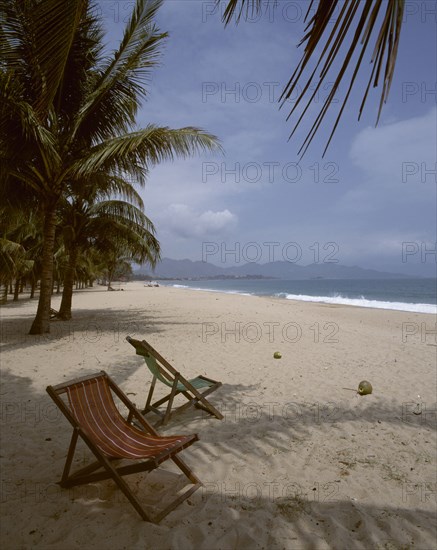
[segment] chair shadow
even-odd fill
[[[406,487],[405,507],[370,504],[346,499],[330,487],[317,486],[304,488],[295,483],[267,487],[261,481],[224,487],[224,479],[206,483],[191,499],[191,504],[183,503],[159,527],[142,524],[132,508],[132,522],[141,530],[160,529],[164,536],[171,537],[172,529],[196,513],[196,527],[204,538],[198,548],[252,548],[257,542],[272,548],[315,548],[323,544],[343,550],[355,549],[428,548],[436,533],[436,520],[434,511],[410,506],[410,497],[417,496],[420,489],[411,484]],[[15,508],[18,500],[24,513],[14,516],[14,529],[29,531],[23,527],[35,507],[33,499],[19,499],[23,481],[52,486],[60,477],[71,434],[67,421],[56,409],[48,396],[33,389],[31,378],[16,375],[8,371],[2,373],[2,414],[0,419],[4,436],[3,453],[10,458],[7,467],[2,470],[5,483],[4,504]],[[220,421],[199,410],[190,409],[171,422],[165,431],[187,433],[187,427],[200,426],[202,453],[190,452],[191,456],[204,463],[203,469],[211,468],[211,457],[202,441],[216,448],[216,461],[224,450],[244,459],[249,454],[261,457],[261,449],[256,446],[256,427],[269,418],[256,411],[248,421],[235,422],[236,418]],[[115,506],[124,512],[131,507],[118,492],[107,489],[103,487],[104,500],[94,499],[91,504],[83,497],[76,499],[73,506],[82,506],[85,513]],[[216,407],[219,400],[229,409],[241,401],[241,394],[253,390],[255,385],[225,384],[210,397]],[[272,434],[268,436],[269,442],[277,444],[278,434],[283,433],[293,437],[305,436],[307,429],[304,425],[292,426],[288,423],[269,420]],[[118,384],[126,385],[126,369],[115,363],[106,366]],[[145,368],[134,356],[128,366],[130,376]],[[392,410],[382,407],[379,412],[387,422],[393,421]],[[34,512],[33,526],[41,520],[41,530],[45,526],[46,518]],[[23,446],[28,441],[37,442],[23,454]],[[64,498],[59,498],[59,506],[65,506]],[[223,525],[233,526],[224,532]],[[112,529],[108,526],[107,537]]]

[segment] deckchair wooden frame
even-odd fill
[[[162,425],[166,425],[172,416],[181,412],[192,406],[202,409],[221,420],[224,416],[205,398],[210,394],[220,387],[222,383],[201,375],[196,378],[206,382],[210,386],[201,392],[195,388],[192,383],[188,380],[179,372],[156,350],[145,340],[137,340],[127,335],[126,339],[136,350],[137,354],[141,355],[145,358],[150,355],[156,360],[156,367],[163,378],[167,380],[167,385],[172,388],[169,394],[152,403],[152,399],[158,377],[152,370],[153,377],[144,409],[142,410],[142,414],[146,414],[150,412],[157,414],[160,418],[154,425],[156,427]],[[172,410],[174,399],[179,394],[183,395],[189,402]],[[165,411],[159,410],[159,407],[168,401]],[[177,388],[181,384],[185,387],[185,391]]]
[[[105,455],[95,442],[83,428],[72,413],[71,409],[61,395],[67,392],[68,387],[79,383],[101,378],[106,380],[110,389],[121,401],[129,411],[127,418],[124,422],[128,425],[135,421],[135,425],[138,429],[138,424],[145,433],[163,439],[143,416],[119,387],[104,370],[97,373],[54,386],[47,386],[47,392],[73,427],[73,431],[62,476],[59,485],[64,488],[69,488],[75,486],[112,478],[144,521],[158,523],[181,503],[197,490],[202,484],[194,473],[177,454],[199,439],[196,433],[190,436],[181,436],[185,440],[178,444],[173,444],[172,448],[159,452],[152,457],[125,466],[115,466],[114,462],[121,459]],[[142,472],[151,472],[167,459],[171,459],[176,466],[181,470],[193,485],[187,489],[166,507],[153,517],[147,512],[121,476]],[[70,475],[70,471],[74,456],[77,442],[80,436],[97,460]],[[102,467],[103,471],[95,472]]]

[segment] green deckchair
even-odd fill
[[[202,409],[213,415],[219,419],[223,419],[223,415],[205,398],[222,385],[222,383],[202,376],[198,376],[193,379],[187,380],[149,344],[144,340],[140,341],[127,336],[126,340],[136,349],[136,353],[144,358],[147,366],[152,373],[153,377],[143,414],[153,412],[162,418],[154,426],[165,425],[173,414],[181,412],[190,406],[194,406]],[[152,398],[155,387],[156,379],[172,389],[169,394],[152,404]],[[184,396],[189,402],[172,410],[174,398],[179,394]],[[163,404],[168,401],[167,407],[165,411],[159,410],[159,406]]]

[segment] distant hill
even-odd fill
[[[203,279],[226,278],[270,278],[290,280],[299,280],[320,278],[325,279],[390,279],[409,278],[405,275],[369,269],[365,269],[357,266],[346,266],[334,263],[321,263],[304,266],[285,261],[270,262],[265,264],[249,263],[240,266],[228,267],[221,267],[211,263],[199,261],[192,261],[188,259],[178,260],[164,258],[157,266],[153,273],[148,267],[134,270],[134,276],[162,279]]]

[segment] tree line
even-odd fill
[[[54,284],[64,285],[59,318],[70,319],[74,281],[91,283],[98,274],[106,273],[108,278],[129,261],[154,265],[160,259],[160,249],[153,223],[145,214],[145,206],[138,192],[145,183],[151,168],[160,162],[220,148],[216,137],[196,127],[173,129],[150,123],[140,128],[137,124],[138,109],[147,97],[151,71],[158,63],[167,34],[160,31],[154,20],[163,0],[137,0],[121,41],[116,50],[109,52],[105,48],[102,22],[95,3],[87,0],[0,0],[0,282],[6,290],[12,283],[18,291],[25,281],[39,288],[38,308],[29,333],[40,334],[50,331],[51,298]]]

